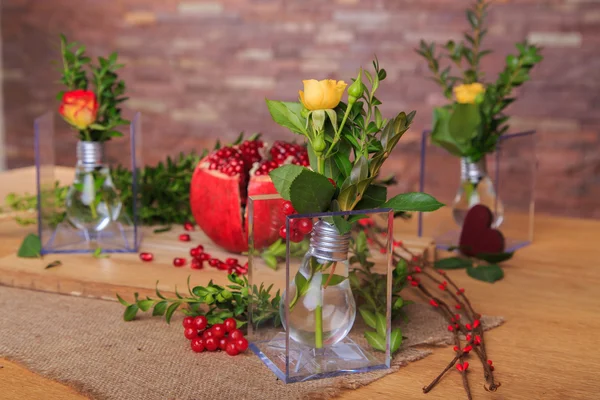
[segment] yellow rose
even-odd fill
[[[454,92],[457,102],[463,104],[474,104],[478,95],[485,93],[485,87],[480,83],[473,83],[471,84],[465,84],[454,87]]]
[[[323,80],[319,81],[312,79],[303,81],[304,87],[304,91],[299,91],[300,99],[305,108],[309,110],[315,110],[332,109],[336,107],[341,100],[347,84],[343,81],[327,80]]]

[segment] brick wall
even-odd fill
[[[388,79],[381,91],[384,115],[400,110],[418,109],[415,126],[402,142],[387,170],[396,173],[401,183],[397,190],[414,189],[418,178],[419,131],[429,125],[432,107],[444,101],[435,85],[428,81],[424,63],[412,50],[421,38],[443,42],[459,35],[466,26],[462,11],[469,1],[429,0],[216,0],[212,1],[186,0],[51,0],[2,0],[3,73],[7,163],[10,168],[32,164],[32,119],[47,109],[56,107],[57,74],[49,64],[56,57],[58,32],[88,45],[91,55],[102,55],[116,49],[127,66],[123,73],[129,87],[129,109],[144,112],[144,160],[150,164],[170,153],[208,146],[215,138],[232,139],[241,131],[262,131],[268,139],[292,136],[271,122],[263,98],[294,99],[304,77],[347,79],[355,75],[358,65],[368,65],[374,53],[388,72]],[[516,0],[498,2],[491,13],[487,45],[497,51],[485,61],[485,69],[491,77],[502,67],[503,60],[515,42],[527,38],[544,46],[545,61],[533,74],[533,79],[519,94],[521,99],[511,108],[513,130],[534,128],[539,131],[538,211],[577,216],[600,216],[600,64],[600,2],[596,0]],[[67,165],[73,162],[74,134],[61,130],[58,134],[61,139],[59,160]]]

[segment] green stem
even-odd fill
[[[325,157],[321,156],[317,156],[318,164],[317,166],[318,170],[317,172],[324,175],[325,163],[326,155]]]
[[[322,315],[322,305],[320,304],[316,306],[315,315],[315,348],[319,349],[323,347],[323,338]]]
[[[333,149],[339,140],[340,138],[341,133],[346,122],[350,112],[352,108],[353,103],[349,102],[347,105],[346,110],[341,123],[335,135],[331,145],[326,153],[324,159],[328,158]]]

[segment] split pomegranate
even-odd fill
[[[276,194],[277,192],[268,174],[274,169],[284,164],[309,165],[307,150],[301,145],[276,141],[270,149],[260,140],[248,140],[239,145],[222,148],[211,153],[198,164],[191,181],[190,196],[191,210],[197,224],[214,243],[230,252],[241,253],[248,250],[248,232],[247,197],[256,195]],[[282,200],[277,205],[272,202],[257,203],[255,207],[255,220],[262,223],[255,226],[255,247],[262,248],[272,244],[279,236],[279,230],[284,218],[279,205]]]

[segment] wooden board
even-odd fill
[[[232,255],[218,248],[200,231],[189,232],[192,237],[192,242],[182,242],[178,240],[179,234],[185,232],[175,228],[171,231],[154,235],[151,228],[145,228],[141,251],[153,252],[155,258],[153,262],[142,262],[137,254],[111,254],[109,258],[96,259],[90,254],[76,254],[72,255],[58,254],[45,256],[43,260],[35,259],[24,259],[16,256],[17,244],[13,253],[0,257],[0,284],[10,286],[65,294],[115,300],[115,293],[130,294],[136,291],[143,295],[153,295],[157,280],[159,290],[172,293],[175,287],[184,288],[189,275],[191,284],[205,284],[211,280],[222,283],[226,282],[226,271],[221,271],[207,266],[202,270],[192,270],[189,265],[179,268],[173,267],[172,260],[176,257],[184,257],[190,260],[189,253],[190,248],[201,243],[213,257],[223,260],[229,257],[237,257],[242,264],[246,262],[246,256]],[[33,193],[35,189],[33,179],[35,170],[31,168],[24,168],[10,172],[9,184],[2,187],[0,197],[12,192],[22,193],[26,192]],[[275,272],[260,262],[255,267],[255,282],[275,283],[279,287],[284,287],[284,264]],[[410,250],[421,255],[428,248],[433,255],[434,244],[428,239],[413,237],[409,235],[396,235],[396,239],[401,239]],[[17,227],[10,229],[11,222],[4,221],[2,228],[8,229],[6,236],[14,240],[19,236],[24,237],[28,230]],[[59,168],[56,172],[57,179],[68,183],[72,178],[72,168]],[[47,264],[59,259],[63,265],[45,270]],[[375,252],[374,257],[383,263],[385,257]],[[400,220],[398,229],[406,225]]]

